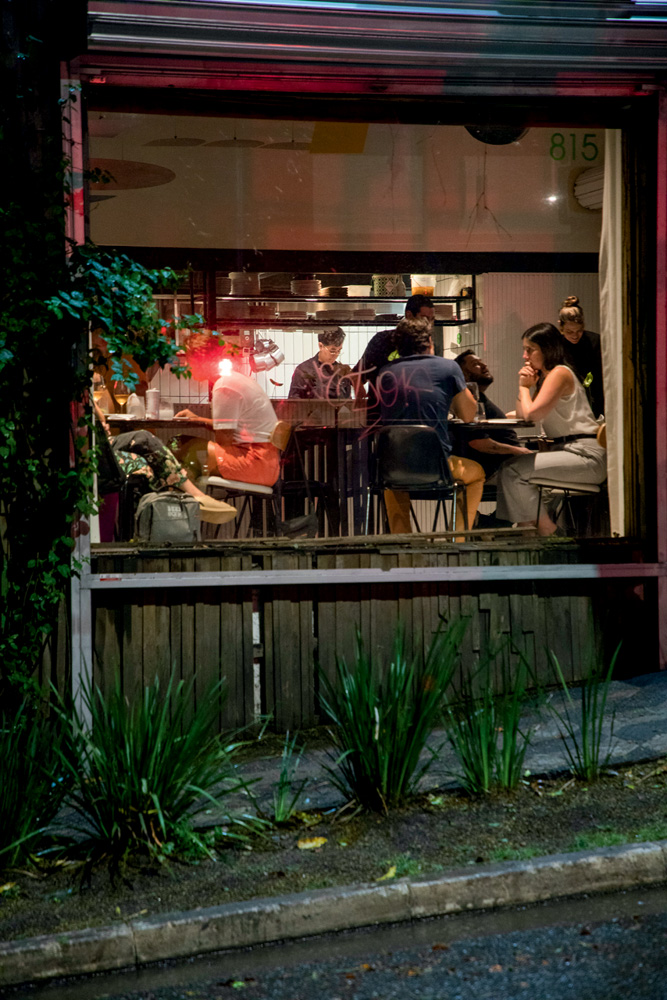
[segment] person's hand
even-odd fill
[[[521,446],[517,446],[514,453],[518,455],[529,455],[535,453],[531,449]]]
[[[519,370],[519,385],[522,387],[530,388],[536,384],[538,377],[538,373],[530,364],[526,364]]]
[[[175,414],[174,419],[182,418],[191,419],[198,419],[198,415],[189,409],[184,409]]]

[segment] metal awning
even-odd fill
[[[293,64],[326,64],[346,68],[396,68],[497,79],[500,72],[533,79],[580,79],[595,73],[660,75],[667,71],[667,3],[624,0],[606,3],[583,0],[548,2],[517,0],[462,2],[375,0],[353,3],[334,0],[314,0],[310,2],[197,0],[89,0],[89,55],[108,53]]]

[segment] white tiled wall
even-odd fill
[[[270,398],[284,398],[288,396],[290,384],[295,368],[306,359],[314,357],[318,351],[318,330],[276,330],[263,331],[263,335],[270,337],[281,347],[285,355],[285,361],[278,367],[268,372],[257,373],[257,380]],[[342,364],[354,366],[362,355],[366,345],[377,330],[386,329],[386,324],[372,327],[346,325],[342,327],[346,334],[343,349],[338,359]]]

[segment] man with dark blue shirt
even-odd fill
[[[455,439],[457,448],[463,456],[472,458],[480,463],[485,471],[488,482],[506,460],[522,455],[529,454],[531,450],[523,446],[513,428],[497,425],[491,430],[473,427],[457,429]],[[485,362],[469,348],[457,356],[455,361],[460,367],[466,382],[476,383],[479,389],[479,399],[483,406],[486,419],[504,419],[506,415],[486,394],[486,389],[495,381]]]
[[[400,423],[426,424],[434,427],[454,478],[463,481],[466,485],[468,524],[472,526],[477,512],[484,483],[484,470],[477,462],[453,455],[448,420],[449,410],[465,422],[472,421],[476,413],[476,401],[466,386],[462,371],[455,362],[435,356],[430,331],[431,325],[428,319],[420,320],[405,320],[397,325],[395,343],[398,359],[387,363],[380,371],[377,381],[378,400],[383,424]],[[391,533],[407,533],[411,531],[408,493],[386,490],[385,499]],[[463,519],[460,510],[457,514],[457,528],[463,528]]]

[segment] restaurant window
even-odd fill
[[[227,523],[205,528],[205,536],[270,535],[277,530],[346,536],[384,529],[379,489],[373,490],[377,417],[367,419],[374,388],[358,374],[371,337],[400,323],[412,293],[426,294],[432,303],[434,355],[453,361],[466,351],[481,358],[494,380],[480,388],[493,405],[493,422],[515,412],[523,332],[538,323],[559,324],[559,307],[571,296],[578,298],[588,332],[601,330],[598,266],[606,138],[604,128],[467,129],[459,125],[340,122],[90,110],[90,165],[107,173],[106,182],[90,185],[90,235],[97,244],[121,248],[145,262],[184,269],[184,281],[176,294],[157,298],[162,317],[201,313],[203,326],[179,332],[174,347],[186,361],[202,361],[210,330],[224,345],[208,371],[195,364],[192,380],[178,379],[168,368],[150,378],[151,399],[160,401],[151,426],[164,445],[177,452],[193,481],[244,512]],[[205,478],[216,467],[210,449],[211,427],[169,422],[178,413],[211,418],[211,390],[227,363],[256,386],[292,432],[280,452],[280,487],[263,482],[264,491],[214,489]],[[543,503],[571,502],[572,532],[610,534],[604,484],[596,473],[600,496],[556,496],[544,490]],[[413,509],[422,531],[453,529],[449,499],[434,518],[437,500],[416,496]],[[456,419],[448,426],[453,454],[467,448],[475,433],[500,440],[508,425],[459,429]],[[602,371],[592,367],[578,379],[599,423],[603,424]],[[539,420],[519,421],[515,431],[521,448],[543,452],[548,437]],[[495,525],[498,486],[484,482],[480,523]],[[114,434],[129,427],[132,414],[115,413],[110,421]],[[290,393],[305,362],[312,362],[302,394]],[[466,425],[490,419],[482,406]],[[332,364],[321,354],[328,346]]]

